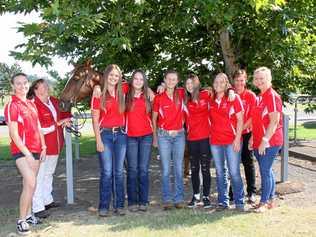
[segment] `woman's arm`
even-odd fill
[[[24,144],[21,139],[18,133],[18,123],[14,121],[10,121],[12,122],[8,122],[9,134],[14,143],[18,148],[25,156],[26,157],[31,157],[33,160],[33,156],[32,154]]]
[[[157,122],[158,114],[157,112],[153,112],[152,114],[152,118],[153,132],[153,146],[156,147],[158,146],[157,140],[158,142],[157,135]]]
[[[271,112],[270,114],[269,112],[269,117],[270,121],[267,129],[263,137],[259,147],[258,150],[258,151],[260,155],[264,155],[265,153],[265,149],[267,146],[269,141],[275,132],[279,123],[280,119],[280,113],[278,112]]]
[[[243,129],[243,111],[239,111],[241,112],[236,113],[237,123],[236,131],[236,135],[234,140],[233,143],[233,147],[234,151],[239,152],[240,150],[240,145],[241,137]]]
[[[91,111],[92,115],[92,119],[93,129],[95,135],[96,141],[96,148],[98,152],[103,152],[104,150],[104,146],[101,138],[100,131],[99,121],[100,115],[100,110],[98,110],[92,109]]]
[[[41,129],[41,126],[39,120],[38,123],[38,128],[40,133],[41,149],[40,160],[43,161],[44,161],[46,157],[46,153],[47,147],[45,141],[44,135]]]

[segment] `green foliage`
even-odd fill
[[[47,66],[51,64],[51,58],[56,55],[67,58],[71,61],[80,63],[90,57],[93,61],[97,70],[102,71],[108,63],[118,63],[127,74],[136,68],[142,68],[148,72],[151,86],[155,86],[162,78],[162,71],[168,68],[176,68],[183,77],[190,71],[198,73],[202,80],[202,84],[209,84],[216,73],[225,70],[223,54],[219,39],[219,33],[223,30],[228,30],[237,63],[241,66],[247,68],[250,74],[256,67],[264,65],[272,68],[274,79],[273,84],[286,100],[290,92],[311,94],[315,94],[316,30],[315,18],[316,12],[315,2],[311,0],[294,1],[274,0],[236,0],[230,1],[216,0],[156,1],[152,0],[132,1],[119,0],[113,1],[91,0],[93,1],[76,0],[33,1],[27,0],[18,1],[8,0],[1,11],[27,13],[33,10],[40,12],[42,23],[21,24],[19,30],[27,37],[27,43],[18,46],[12,54],[17,59],[27,60]]]
[[[4,63],[0,63],[0,94],[1,92],[1,91],[6,92],[8,93],[10,90],[10,81],[12,76],[17,73],[22,72],[22,71],[21,67],[17,64],[14,64],[10,66]]]

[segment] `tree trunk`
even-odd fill
[[[232,77],[234,72],[238,69],[238,65],[236,63],[236,58],[233,47],[232,47],[228,30],[226,29],[228,28],[224,28],[220,30],[220,34],[219,39],[220,37],[220,43],[224,60],[225,66],[225,72],[231,79]]]

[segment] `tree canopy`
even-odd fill
[[[93,60],[95,68],[102,71],[108,63],[116,63],[120,65],[124,72],[128,73],[137,68],[142,68],[148,72],[152,86],[162,79],[162,71],[169,68],[175,68],[184,76],[190,71],[198,74],[204,83],[210,84],[214,74],[224,70],[229,76],[238,67],[246,68],[250,75],[257,66],[267,66],[272,68],[274,85],[286,100],[291,92],[310,94],[316,95],[316,65],[316,26],[315,22],[316,10],[315,2],[311,0],[230,0],[135,0],[131,1],[119,0],[106,1],[96,0],[87,1],[55,0],[48,1],[38,0],[7,0],[0,8],[1,12],[28,13],[35,11],[39,12],[42,19],[40,23],[21,24],[18,30],[24,34],[27,40],[24,44],[18,45],[12,55],[17,59],[30,61],[34,64],[50,65],[52,57],[57,55],[68,59],[69,62],[80,63],[89,58]]]

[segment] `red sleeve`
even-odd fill
[[[100,110],[101,108],[101,97],[97,98],[98,97],[92,97],[91,102],[91,110]]]
[[[248,100],[249,106],[249,114],[253,113],[252,112],[252,110],[256,103],[256,95],[252,92],[250,92],[249,95],[249,102]]]
[[[129,89],[129,84],[125,81],[123,81],[122,84],[122,88],[123,94],[127,94]]]
[[[237,94],[233,104],[235,113],[237,113],[243,111],[244,111],[241,99],[240,98]]]
[[[268,113],[275,112],[282,112],[282,103],[281,99],[276,93],[272,92],[267,98],[265,102],[266,102]]]
[[[18,120],[19,115],[19,111],[16,105],[17,104],[15,104],[10,101],[6,106],[4,111],[5,119],[7,123],[10,122],[17,122]]]
[[[66,112],[60,111],[60,119],[72,118],[72,116],[71,112]]]
[[[179,94],[180,97],[183,98],[184,98],[185,94],[185,89],[183,87],[179,87],[178,89],[177,87],[177,90]]]
[[[159,105],[160,107],[159,99],[159,95],[155,96],[153,104],[153,111],[158,113],[159,111]]]

